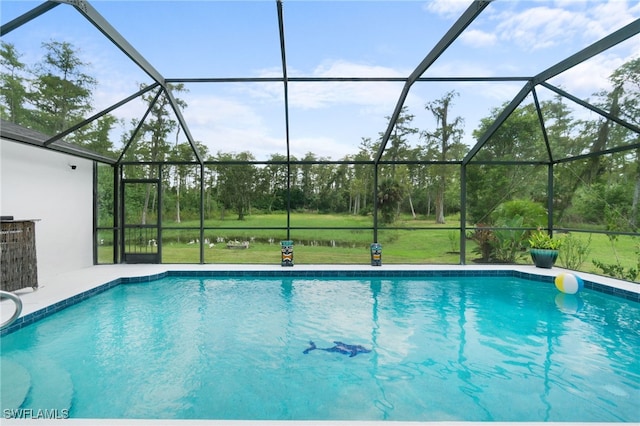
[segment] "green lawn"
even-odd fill
[[[298,213],[290,215],[291,228],[344,228],[340,229],[291,229],[289,238],[294,241],[294,264],[370,264],[369,246],[373,241],[373,229],[348,229],[351,228],[372,228],[372,217],[358,216]],[[205,263],[256,264],[280,264],[280,241],[287,239],[286,229],[287,219],[285,214],[264,215],[251,215],[245,220],[212,220],[206,222],[204,255]],[[459,264],[459,231],[446,228],[459,227],[459,218],[450,218],[446,225],[436,225],[433,220],[405,218],[394,223],[394,227],[425,228],[408,230],[379,228],[378,241],[382,246],[383,264]],[[591,235],[589,253],[579,270],[603,274],[592,262],[593,258],[606,264],[620,264],[627,269],[637,267],[638,257],[636,251],[637,239],[627,236],[618,237],[613,243],[605,235],[597,234],[575,233],[575,236],[586,242]],[[163,231],[162,263],[200,263],[200,249],[198,244],[189,244],[199,239],[199,222],[165,223]],[[99,236],[106,241],[99,249],[99,262],[110,263],[112,258],[110,232],[102,232]],[[251,241],[249,250],[228,249],[224,243],[217,243],[218,237],[225,240]],[[480,256],[474,251],[476,243],[468,238],[466,263],[471,264]],[[528,253],[524,250],[516,263],[531,264]],[[239,227],[246,229],[221,229]]]

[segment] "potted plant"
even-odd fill
[[[551,268],[554,264],[558,257],[559,249],[562,243],[562,239],[555,239],[545,231],[542,231],[540,228],[529,236],[530,254],[536,267],[545,268]]]

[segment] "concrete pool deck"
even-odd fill
[[[554,277],[563,272],[573,273],[585,280],[630,293],[640,295],[640,284],[623,281],[586,273],[570,271],[561,268],[543,269],[528,265],[386,265],[374,267],[367,265],[299,265],[284,268],[279,265],[197,264],[173,264],[145,265],[98,265],[50,277],[42,278],[38,289],[34,291],[30,288],[16,291],[23,303],[21,318],[39,311],[111,282],[124,278],[146,277],[160,275],[169,271],[218,272],[234,271],[255,272],[268,271],[272,273],[298,271],[320,272],[325,271],[383,271],[387,272],[408,271],[422,271],[426,273],[453,271],[475,272],[490,271],[513,271],[525,274]],[[479,425],[483,422],[440,421],[436,422],[382,422],[360,421],[259,421],[191,420],[143,420],[121,419],[5,419],[4,414],[0,423],[10,425],[34,425],[66,423],[76,425],[112,425],[116,426],[165,425],[171,426],[228,425],[232,426],[254,424],[265,426],[299,424],[309,426],[387,424],[394,426],[436,425],[440,424],[453,425]],[[13,309],[8,300],[3,300],[1,306],[2,320],[11,316]],[[519,426],[544,423],[521,422]],[[513,424],[504,422],[495,422],[494,425]],[[573,423],[561,423],[566,426]]]

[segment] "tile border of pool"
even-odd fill
[[[239,270],[227,265],[227,269],[197,269],[182,265],[182,269],[165,264],[165,269],[160,272],[129,276],[120,276],[88,289],[20,316],[12,325],[0,331],[0,337],[10,334],[51,315],[119,285],[124,284],[149,282],[168,277],[218,277],[222,278],[233,277],[251,277],[332,278],[375,278],[462,277],[514,277],[540,282],[553,283],[556,276],[560,273],[574,273],[582,278],[585,288],[625,299],[640,304],[640,284],[630,284],[639,288],[626,286],[601,284],[589,275],[557,268],[541,271],[537,269],[525,272],[516,267],[508,268],[473,268],[457,267],[429,269],[411,269],[399,267],[386,269],[366,268],[359,266],[348,268],[326,265],[322,268],[290,269],[263,269],[256,267]],[[598,279],[605,281],[605,277],[592,276]],[[246,267],[246,265],[233,265],[237,267]],[[584,276],[590,276],[589,280]]]

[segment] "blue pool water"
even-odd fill
[[[308,278],[167,278],[146,283],[122,284],[1,338],[2,407],[5,418],[12,409],[52,410],[76,418],[138,418],[311,420],[640,422],[640,304],[586,289],[575,296],[560,294],[552,284],[509,277],[312,279]],[[310,339],[325,349],[337,341],[364,346],[372,351],[354,356],[316,350],[303,355]]]

